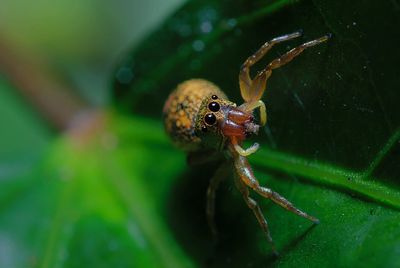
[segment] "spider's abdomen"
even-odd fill
[[[202,79],[191,79],[179,84],[175,90],[170,94],[164,106],[163,111],[164,123],[166,131],[176,145],[186,151],[194,151],[200,148],[201,143],[201,139],[196,133],[196,122],[203,100],[211,95],[217,95],[226,98],[226,96],[217,86],[210,82]]]

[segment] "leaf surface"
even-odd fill
[[[321,225],[313,228],[310,224],[261,199],[257,199],[268,217],[273,235],[282,253],[279,259],[273,259],[252,215],[235,208],[246,209],[238,196],[232,202],[231,185],[221,193],[219,217],[226,243],[210,253],[205,247],[203,256],[190,244],[199,239],[194,234],[191,239],[183,239],[190,254],[201,261],[201,265],[209,262],[216,267],[234,264],[238,267],[268,265],[293,266],[306,264],[310,266],[398,266],[399,239],[399,181],[400,119],[397,63],[400,59],[396,44],[400,39],[400,35],[396,28],[399,23],[399,10],[394,3],[345,3],[340,1],[241,1],[191,1],[166,22],[162,28],[154,33],[119,66],[115,81],[115,98],[122,111],[158,118],[164,101],[169,93],[179,82],[196,77],[205,78],[220,86],[234,102],[241,103],[237,77],[240,64],[265,42],[277,36],[303,29],[304,35],[300,38],[275,47],[252,71],[253,75],[270,61],[297,45],[329,33],[333,36],[328,42],[308,50],[289,64],[274,71],[268,82],[264,99],[267,105],[269,121],[266,127],[256,139],[264,148],[250,157],[260,181],[281,193],[299,207],[321,219]],[[120,80],[120,70],[129,70],[133,75],[131,80]],[[187,175],[191,181],[200,180],[195,170]],[[203,171],[210,177],[213,171]],[[190,216],[190,207],[186,211]],[[177,232],[183,232],[181,226]]]
[[[115,73],[114,105],[88,122],[89,132],[70,133],[57,137],[14,96],[6,82],[0,84],[0,122],[8,127],[1,131],[0,208],[0,267],[214,267],[284,267],[399,266],[400,242],[400,174],[398,162],[400,146],[400,115],[397,64],[400,60],[396,51],[400,36],[396,28],[400,21],[399,11],[394,2],[365,4],[324,1],[189,1],[119,65]],[[264,42],[271,38],[297,30],[304,29],[304,37],[275,47],[265,59],[253,68],[253,74],[274,58],[297,45],[330,32],[334,36],[329,42],[309,50],[286,66],[275,71],[269,81],[265,95],[269,118],[268,124],[255,139],[263,146],[250,160],[261,183],[280,193],[300,208],[320,219],[322,224],[316,226],[253,194],[263,210],[280,253],[279,258],[275,258],[256,221],[230,180],[222,185],[217,198],[217,224],[220,231],[220,243],[213,244],[204,213],[206,186],[218,163],[213,163],[204,167],[188,167],[183,153],[172,147],[163,130],[160,117],[163,103],[171,90],[181,81],[195,77],[205,78],[217,84],[236,102],[241,103],[237,77],[240,64]]]

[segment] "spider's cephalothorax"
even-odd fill
[[[243,63],[239,75],[240,90],[244,103],[239,106],[229,100],[219,88],[210,82],[200,79],[191,79],[180,84],[171,94],[165,104],[163,111],[165,128],[175,144],[192,155],[206,153],[205,158],[210,160],[210,149],[227,152],[228,160],[233,162],[236,185],[248,206],[254,213],[267,238],[276,252],[269,230],[268,225],[257,203],[249,195],[249,188],[266,198],[270,199],[277,204],[298,215],[318,223],[317,219],[303,212],[277,193],[268,188],[261,186],[255,177],[246,157],[256,151],[260,145],[256,143],[247,149],[242,149],[242,143],[249,135],[257,133],[260,126],[265,125],[267,119],[266,108],[261,98],[265,90],[266,82],[272,73],[272,70],[283,66],[306,49],[328,40],[328,35],[305,43],[292,49],[270,63],[253,78],[250,77],[249,70],[251,66],[262,58],[274,45],[301,36],[300,32],[289,34],[275,38],[266,43]],[[211,180],[207,193],[207,214],[209,224],[214,235],[216,234],[216,228],[214,222],[214,209],[215,191],[226,173],[221,171],[225,168],[232,166],[224,162]],[[260,123],[254,122],[253,111],[258,108],[260,112]]]
[[[248,112],[243,111],[233,103],[215,94],[213,94],[204,98],[203,102],[201,103],[195,124],[195,132],[198,137],[200,137],[204,147],[213,148],[219,150],[223,149],[227,142],[229,143],[229,137],[234,137],[241,142],[247,137],[252,134],[257,134],[259,126],[254,121],[252,111]]]
[[[163,110],[165,127],[175,144],[182,149],[189,152],[211,149],[223,150],[228,142],[234,140],[235,144],[241,143],[247,136],[258,133],[259,125],[254,122],[253,111],[243,109],[244,105],[239,107],[234,103],[228,100],[225,94],[215,85],[203,79],[191,79],[180,84],[170,95],[166,102]],[[259,100],[256,105],[263,104]],[[253,151],[257,144],[250,149]]]

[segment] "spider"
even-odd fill
[[[267,117],[265,104],[261,99],[266,87],[266,82],[271,75],[273,70],[287,64],[295,57],[302,53],[305,49],[319,44],[328,40],[330,36],[326,35],[314,40],[305,43],[292,49],[270,63],[253,78],[249,77],[250,67],[260,60],[274,45],[301,36],[300,31],[278,37],[267,42],[244,62],[240,69],[239,78],[240,90],[244,103],[239,106],[228,100],[227,96],[214,84],[202,79],[194,79],[188,80],[178,85],[168,98],[163,109],[164,122],[166,131],[176,145],[188,153],[189,163],[197,163],[205,160],[212,160],[214,153],[223,153],[225,160],[212,177],[207,192],[207,199],[206,212],[208,221],[212,234],[216,236],[217,230],[214,220],[215,208],[215,197],[218,186],[226,175],[224,171],[227,165],[231,164],[234,170],[235,184],[242,195],[247,205],[253,212],[267,239],[271,245],[273,252],[277,253],[267,222],[257,202],[250,197],[250,189],[262,196],[271,200],[282,207],[317,224],[320,220],[296,208],[293,204],[276,192],[259,184],[248,161],[247,156],[256,152],[259,147],[257,142],[245,150],[241,143],[253,134],[257,134],[260,127],[266,125]],[[260,124],[256,123],[252,112],[258,109],[260,114]]]

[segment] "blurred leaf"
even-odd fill
[[[255,222],[238,195],[222,194],[224,208],[218,215],[223,218],[222,233],[225,237],[221,248],[210,254],[211,239],[207,232],[203,211],[205,188],[202,182],[188,181],[188,185],[176,184],[186,166],[183,155],[173,151],[164,135],[160,124],[150,120],[124,118],[112,114],[101,128],[96,130],[97,135],[87,145],[66,137],[55,142],[42,166],[24,179],[35,183],[3,208],[0,228],[3,235],[2,247],[6,249],[7,256],[20,256],[2,261],[2,266],[21,267],[32,266],[47,267],[118,266],[158,267],[161,263],[168,267],[191,267],[189,257],[184,255],[169,229],[168,222],[180,228],[174,229],[179,240],[189,240],[188,251],[196,249],[199,264],[207,263],[213,266],[229,265],[232,260],[238,267],[252,263],[257,266],[272,261],[264,257],[270,255],[270,250]],[[281,265],[303,264],[311,255],[317,263],[326,264],[338,261],[342,264],[358,263],[357,260],[394,265],[398,260],[395,250],[399,235],[399,213],[374,203],[370,203],[332,190],[277,175],[269,176],[268,184],[310,210],[321,218],[322,224],[310,232],[310,224],[270,204],[265,210],[270,217],[271,229],[281,231],[275,235],[275,239],[282,248]],[[324,164],[287,155],[280,158],[273,154],[261,164],[284,172],[297,173],[286,169],[294,162],[306,180]],[[257,172],[263,184],[267,173]],[[194,179],[205,172],[196,175],[191,173],[183,176]],[[340,167],[330,167],[332,173],[340,171]],[[354,193],[349,186],[344,186],[350,194]],[[372,250],[375,254],[373,260],[369,260]],[[260,155],[271,152],[263,150]],[[363,182],[352,182],[357,186]]]
[[[166,150],[169,146],[160,129],[153,127],[153,122],[137,120],[126,121],[122,120],[115,123],[118,135],[113,130],[111,116],[107,121],[107,131],[96,129],[96,135],[85,144],[69,136],[54,141],[45,159],[40,166],[21,178],[7,178],[15,183],[29,183],[29,185],[14,198],[2,199],[2,219],[0,227],[3,238],[0,247],[5,249],[5,255],[0,258],[1,267],[84,267],[88,266],[103,267],[159,267],[160,263],[167,267],[191,267],[190,261],[184,256],[168,230],[165,222],[163,205],[168,189],[164,184],[171,184],[179,170],[179,166],[170,164],[182,162],[182,156],[171,157]],[[135,131],[130,125],[145,126],[146,133],[151,132],[156,135],[147,135],[153,144],[161,141],[165,145],[160,147],[155,146],[151,151],[143,141],[143,133]],[[147,173],[163,179],[159,189],[154,190],[144,180]],[[168,155],[168,160],[155,171],[151,159],[155,156],[163,160]]]
[[[195,183],[205,191],[206,184],[197,180],[211,176],[212,170],[205,169],[190,171],[184,177],[193,183],[181,183],[179,193],[187,205],[181,205],[182,214],[175,215],[172,227],[189,254],[198,260],[200,265],[244,267],[272,264],[291,267],[298,265],[319,266],[381,266],[394,267],[399,265],[399,219],[400,197],[399,186],[400,116],[398,82],[398,64],[400,57],[396,45],[400,40],[400,32],[396,29],[400,22],[400,9],[395,2],[378,3],[317,1],[192,1],[181,9],[120,64],[115,73],[115,102],[120,111],[159,118],[165,98],[178,83],[190,78],[201,77],[216,83],[235,101],[241,102],[237,79],[238,71],[242,62],[264,42],[274,37],[300,29],[304,30],[304,37],[276,47],[253,71],[259,70],[272,59],[299,44],[331,32],[334,36],[329,42],[309,50],[286,66],[275,71],[268,82],[268,88],[264,98],[267,102],[269,124],[257,139],[265,148],[251,157],[260,181],[281,193],[298,206],[321,219],[321,225],[310,230],[309,223],[259,199],[271,226],[272,234],[282,254],[278,259],[271,258],[269,249],[250,211],[242,212],[246,208],[237,195],[233,200],[231,193],[221,193],[220,201],[219,225],[224,238],[218,248],[211,249],[202,242],[203,227],[197,223],[193,210],[202,207],[193,204],[199,196],[193,193]]]
[[[0,75],[0,121],[3,126],[1,130],[0,149],[0,162],[17,161],[24,161],[28,162],[34,159],[38,159],[46,146],[48,141],[51,136],[49,130],[41,120],[34,114],[32,109],[28,108],[25,104],[20,101],[19,97],[6,82],[2,80]],[[15,137],[20,137],[19,139]]]
[[[42,157],[48,146],[51,138],[51,134],[49,130],[41,120],[20,100],[18,95],[14,92],[11,86],[0,78],[0,123],[2,126],[0,133],[0,180],[1,184],[0,197],[1,201],[0,206],[3,207],[7,206],[13,199],[18,197],[26,188],[30,186],[31,180],[22,179],[29,175],[32,170]]]
[[[191,1],[172,17],[117,69],[115,76],[115,105],[118,111],[100,113],[86,122],[85,129],[77,129],[58,138],[52,136],[47,129],[10,91],[7,85],[1,83],[1,122],[4,127],[0,141],[5,150],[0,152],[1,170],[0,267],[7,267],[244,267],[281,266],[286,267],[309,266],[314,267],[339,266],[399,266],[400,230],[399,168],[398,164],[400,115],[397,88],[399,55],[395,53],[398,39],[399,10],[394,3],[350,3],[319,1],[208,1]],[[220,230],[220,243],[214,246],[207,226],[204,212],[206,187],[217,163],[205,167],[187,168],[183,152],[173,149],[162,129],[160,115],[164,100],[174,86],[182,80],[194,77],[204,77],[220,85],[236,101],[240,101],[237,80],[237,72],[242,61],[269,38],[303,28],[306,36],[278,47],[256,69],[295,45],[332,31],[334,37],[328,43],[308,51],[290,64],[274,72],[269,82],[265,98],[269,109],[269,124],[257,138],[264,147],[250,158],[260,182],[281,193],[299,207],[321,219],[318,227],[260,198],[256,198],[269,222],[273,237],[281,254],[279,258],[272,257],[270,248],[255,220],[230,181],[226,182],[218,192],[217,223]],[[18,163],[26,155],[26,166],[10,164]],[[134,111],[129,116],[121,111]],[[371,18],[386,18],[374,22]]]

